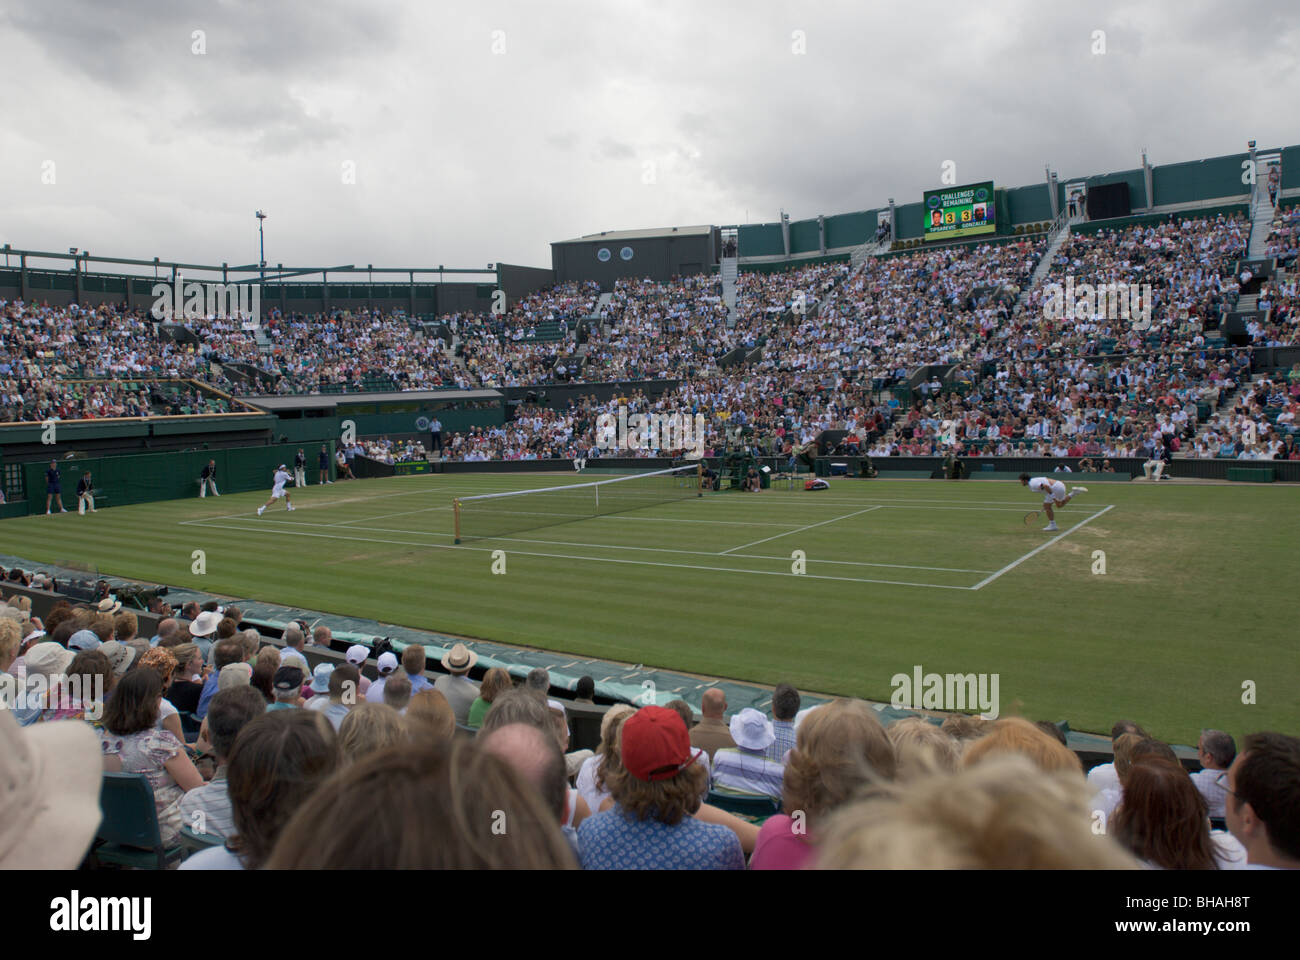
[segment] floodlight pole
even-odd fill
[[[259,239],[259,276],[260,282],[264,284],[266,263],[264,253],[264,240],[263,223],[267,216],[263,211],[257,210],[254,215],[258,219]]]

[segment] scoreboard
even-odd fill
[[[993,181],[988,181],[963,186],[927,191],[923,194],[923,237],[925,241],[956,238],[996,232],[996,213]]]

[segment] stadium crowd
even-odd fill
[[[439,318],[438,336],[402,315],[363,310],[308,317],[271,311],[263,324],[270,352],[237,324],[216,320],[194,325],[198,346],[162,339],[138,312],[0,303],[0,418],[30,421],[224,409],[197,387],[171,406],[121,375],[170,375],[233,390],[225,364],[245,364],[257,370],[262,389],[277,394],[490,387],[676,379],[677,390],[654,399],[632,396],[631,411],[705,415],[710,448],[742,442],[757,454],[791,454],[827,430],[846,431],[839,452],[866,452],[873,456],[942,454],[955,446],[964,456],[1214,456],[1290,458],[1294,412],[1276,403],[1257,418],[1254,450],[1236,434],[1244,427],[1218,406],[1252,381],[1249,351],[1227,347],[1215,326],[1250,277],[1232,272],[1246,248],[1249,224],[1241,217],[1219,214],[1067,235],[1036,287],[1026,289],[1047,245],[1043,237],[924,250],[877,258],[739,275],[736,308],[730,317],[716,276],[700,275],[665,281],[620,279],[603,303],[597,285],[570,283],[531,293],[497,314],[460,312]],[[440,454],[464,460],[598,457],[595,416],[617,408],[580,397],[556,409],[526,406],[507,424],[449,433]],[[1247,330],[1255,347],[1295,344],[1300,333],[1300,290],[1294,277],[1283,272],[1266,278]],[[1050,309],[1054,285],[1150,284],[1149,324],[1110,314],[1105,298],[1076,318]],[[1300,220],[1295,207],[1276,216],[1269,243],[1284,260]]]
[[[136,617],[109,598],[94,606],[60,601],[42,623],[17,594],[0,606],[0,774],[17,788],[0,792],[0,868],[75,868],[94,852],[102,772],[139,773],[150,785],[164,847],[178,848],[184,827],[199,835],[207,849],[173,856],[183,869],[474,868],[693,869],[984,868],[1300,869],[1300,738],[1272,732],[1250,734],[1239,744],[1223,731],[1203,730],[1197,745],[1198,770],[1190,775],[1171,747],[1128,720],[1112,728],[1113,761],[1086,770],[1059,726],[1012,717],[906,718],[884,726],[866,702],[843,699],[808,706],[788,683],[774,688],[768,713],[751,707],[729,712],[724,690],[705,690],[698,715],[680,699],[661,706],[614,705],[603,712],[596,750],[572,750],[568,712],[542,667],[518,684],[500,667],[470,681],[477,656],[460,642],[445,651],[431,681],[424,646],[379,655],[374,680],[361,675],[372,651],[360,643],[348,648],[343,662],[308,668],[307,644],[331,645],[330,628],[290,625],[280,646],[264,643],[237,609],[191,603],[145,638]],[[592,703],[594,683],[579,679],[575,703]],[[490,811],[504,811],[511,829],[495,832]]]

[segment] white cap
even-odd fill
[[[360,644],[355,644],[346,649],[345,658],[348,663],[359,666],[363,665],[369,654],[369,648]]]
[[[381,675],[393,672],[397,669],[399,662],[395,654],[391,652],[384,652],[377,660],[378,670]]]

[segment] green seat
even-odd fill
[[[186,857],[211,847],[224,845],[224,838],[210,833],[199,833],[194,831],[187,826],[181,829],[181,844]]]
[[[145,775],[105,772],[101,783],[100,804],[102,816],[91,855],[101,863],[138,869],[166,869],[169,863],[180,858],[184,852],[183,846],[163,847],[153,791]]]
[[[750,819],[763,820],[779,812],[779,802],[773,798],[766,795],[749,793],[721,788],[711,788],[706,801],[711,805],[730,813]]]

